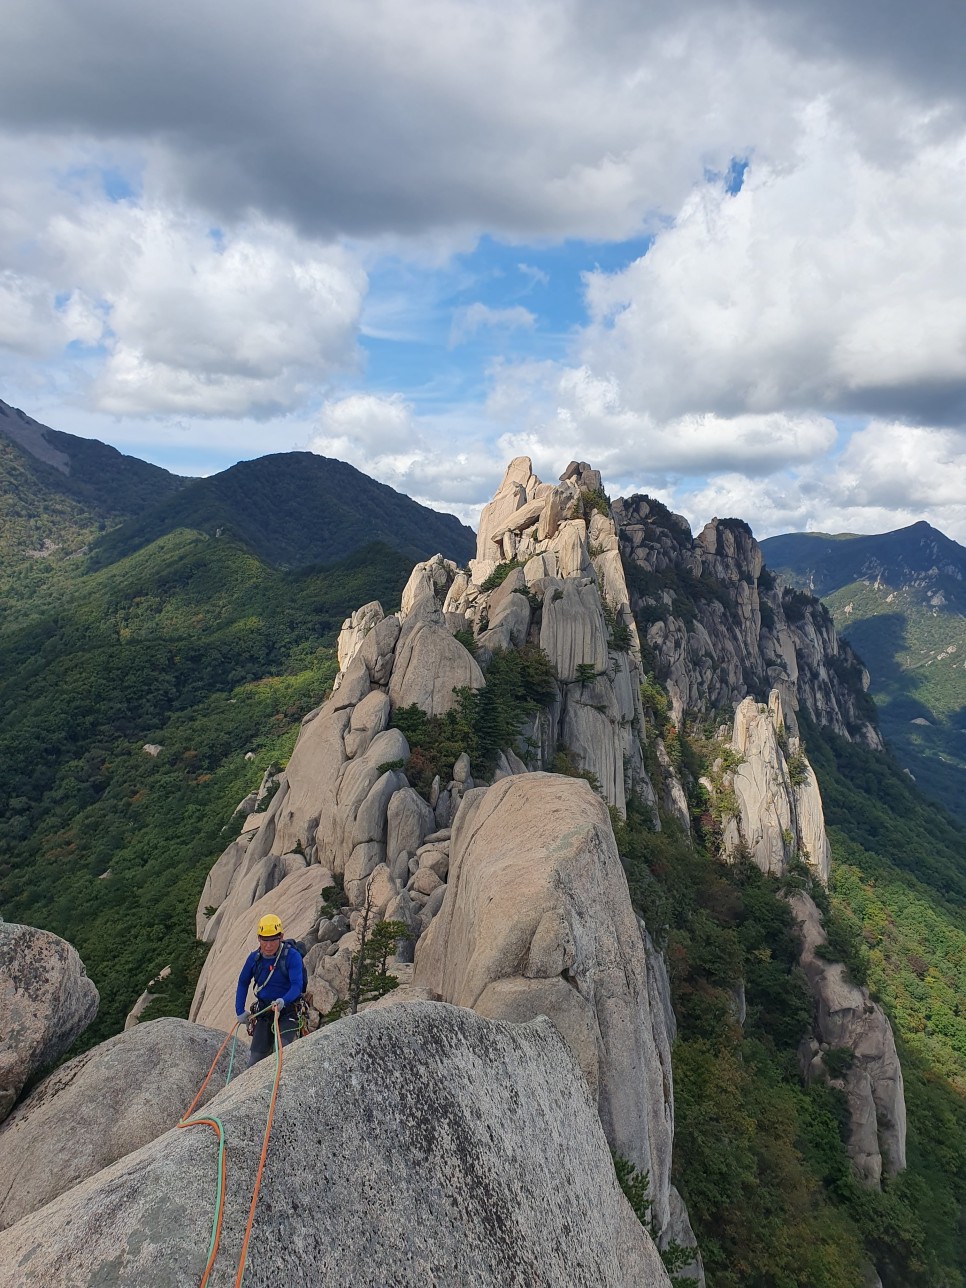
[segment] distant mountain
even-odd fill
[[[102,538],[92,552],[94,566],[101,567],[127,556],[158,539],[182,528],[214,537],[231,535],[267,564],[291,568],[339,560],[368,543],[379,541],[417,560],[439,552],[463,564],[475,553],[476,535],[453,516],[434,511],[372,479],[346,463],[307,452],[273,454],[240,463],[212,477],[191,480],[182,490],[159,501],[154,507]]]
[[[921,521],[907,527],[880,535],[793,533],[766,539],[760,543],[769,567],[775,572],[787,572],[796,585],[822,597],[858,581],[909,591],[917,600],[930,607],[966,610],[966,549],[926,522]]]
[[[923,790],[966,818],[966,549],[927,523],[923,522],[881,535],[794,533],[764,540],[760,544],[769,568],[795,585],[821,597],[832,611],[838,630],[846,636],[868,666],[883,731]]]
[[[57,549],[70,554],[99,532],[135,516],[181,489],[185,480],[161,468],[122,453],[104,443],[56,431],[0,400],[0,557],[49,554]]]
[[[345,463],[306,452],[279,453],[243,462],[209,478],[185,479],[100,442],[56,431],[0,400],[0,558],[73,553],[99,536],[92,550],[91,567],[102,568],[179,529],[234,537],[260,559],[275,566],[293,568],[341,560],[371,542],[383,542],[414,560],[439,552],[464,564],[475,553],[475,534],[454,517],[425,507]]]

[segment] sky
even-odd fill
[[[473,523],[513,456],[529,455],[540,478],[555,480],[573,458],[600,468],[609,495],[654,494],[699,527],[713,516],[746,518],[759,537],[792,530],[881,532],[924,519],[966,543],[966,5],[956,0],[574,0],[169,0],[153,7],[120,0],[6,0],[0,66],[0,397],[54,428],[100,439],[181,474],[208,474],[269,451],[310,450],[341,459],[423,502]]]

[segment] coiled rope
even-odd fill
[[[208,1126],[216,1133],[219,1142],[216,1199],[207,1259],[199,1286],[205,1288],[217,1255],[224,1211],[226,1172],[225,1152],[226,1142],[224,1126],[216,1116],[193,1118],[189,1117],[201,1098],[228,1043],[232,1043],[226,1082],[227,1086],[231,1076],[239,1027],[247,1022],[247,1018],[236,1022],[219,1049],[195,1097],[177,1124],[178,1129],[196,1126]],[[233,1288],[240,1288],[245,1268],[248,1248],[262,1175],[264,1167],[282,1067],[282,1048],[278,1012],[273,1013],[273,1028],[275,1044],[276,1068],[264,1135],[245,1231]],[[256,1018],[274,1008],[268,1007],[255,1013]]]

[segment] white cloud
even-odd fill
[[[550,278],[548,273],[536,266],[521,262],[517,264],[517,270],[526,278],[528,283],[527,288],[528,291],[539,285],[545,286],[549,284]]]
[[[400,395],[356,394],[324,404],[315,430],[308,443],[309,450],[346,461],[383,482],[432,507],[455,514],[468,524],[476,524],[481,505],[491,496],[502,475],[501,455],[482,437],[468,435],[458,421],[448,416],[420,417]]]
[[[4,29],[0,148],[0,340],[10,355],[5,372],[51,373],[48,389],[84,391],[88,406],[119,417],[183,418],[197,437],[225,441],[235,420],[246,443],[263,441],[252,419],[324,406],[315,437],[323,449],[433,503],[465,508],[488,497],[508,455],[525,450],[549,478],[573,455],[592,460],[612,480],[709,500],[745,497],[757,516],[902,515],[928,504],[955,525],[964,440],[938,426],[966,425],[966,143],[955,6],[910,7],[897,1],[753,0],[739,8],[708,0],[673,6],[584,1],[363,0],[347,6],[292,0],[283,17],[257,0],[177,0],[155,7],[91,0],[82,17],[61,0],[15,0]],[[587,276],[588,326],[574,334],[550,314],[571,265],[565,239],[615,239],[655,232],[650,252],[620,271]],[[530,329],[526,347],[556,361],[496,364],[487,403],[431,417],[416,410],[458,398],[474,334]],[[451,354],[444,353],[451,301],[478,293],[449,261],[483,237],[520,245],[500,261],[507,291],[452,315]],[[357,381],[361,327],[378,387],[401,388],[400,395],[345,394],[344,376]],[[551,291],[540,293],[542,327],[517,301],[549,280],[537,247],[562,250]],[[740,194],[705,176],[725,172],[735,156],[751,159]],[[411,371],[415,343],[424,358],[410,379],[376,365],[394,344]],[[842,447],[830,416],[876,421]],[[369,267],[384,289],[360,321]],[[289,446],[292,417],[270,435],[264,447]],[[73,341],[72,368],[53,369],[61,348]]]
[[[13,0],[19,14],[4,25],[6,64],[0,83],[0,110],[19,130],[150,142],[154,170],[145,178],[168,203],[191,201],[234,224],[255,209],[320,236],[448,236],[459,230],[516,237],[625,237],[654,222],[657,212],[676,209],[705,164],[719,169],[752,145],[774,156],[786,151],[796,135],[795,105],[838,83],[827,59],[802,59],[770,15],[705,2],[668,8],[602,0],[558,4],[551,0],[480,0],[363,0],[338,6],[291,0],[280,14],[256,0],[175,0],[154,8],[91,0],[83,20],[60,0]]]
[[[954,431],[875,421],[852,436],[839,457],[768,478],[754,479],[732,471],[695,488],[681,488],[671,493],[671,502],[695,524],[702,524],[713,515],[748,518],[758,537],[794,530],[849,531],[871,533],[892,530],[925,519],[954,539],[966,544],[966,458],[961,439]]]
[[[966,206],[966,135],[929,145],[929,119],[906,117],[906,141],[917,146],[885,163],[868,159],[845,125],[817,106],[807,111],[799,153],[782,164],[753,161],[737,196],[709,184],[696,189],[671,227],[660,233],[648,253],[619,273],[589,275],[586,288],[592,320],[579,351],[584,364],[618,382],[624,404],[664,419],[686,411],[759,412],[806,407],[875,412],[889,409],[925,419],[966,419],[966,251],[961,212]]]
[[[514,306],[503,308],[493,308],[478,301],[455,310],[450,335],[450,348],[462,343],[475,336],[481,329],[494,329],[504,331],[519,329],[532,329],[536,321],[535,315],[523,306]]]
[[[498,366],[488,405],[493,418],[523,426],[504,433],[500,443],[515,454],[525,452],[542,461],[591,453],[595,464],[611,477],[683,475],[740,468],[751,474],[766,474],[798,462],[813,460],[827,452],[836,442],[836,429],[828,418],[815,413],[790,414],[779,412],[722,416],[713,412],[689,413],[660,422],[645,409],[628,407],[616,377],[596,375],[589,367],[567,368],[549,362]]]
[[[201,416],[278,414],[300,405],[310,392],[335,373],[355,365],[355,340],[366,282],[364,274],[343,249],[302,241],[289,230],[256,218],[234,230],[216,234],[200,216],[100,198],[77,206],[65,200],[38,237],[43,246],[31,255],[35,272],[28,278],[6,273],[0,280],[0,336],[9,346],[49,355],[71,340],[103,347],[103,359],[89,364],[93,372],[86,395],[92,406],[113,414],[189,413]]]

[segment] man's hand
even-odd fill
[[[246,1020],[247,1016],[246,1012],[243,1011],[236,1014],[236,1022],[240,1022]]]
[[[283,1003],[281,999],[276,999],[271,1002],[271,1009],[277,1013],[280,1013],[284,1008]]]

